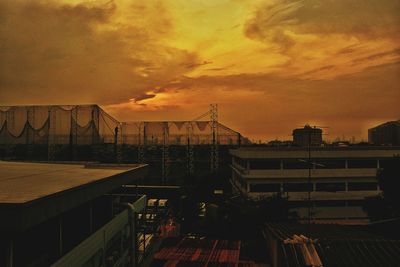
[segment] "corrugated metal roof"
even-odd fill
[[[357,267],[361,266],[366,267],[371,266],[399,266],[400,260],[400,240],[390,240],[378,235],[363,230],[355,226],[327,225],[282,224],[277,223],[266,225],[265,234],[275,239],[280,240],[278,249],[284,258],[283,266],[291,267],[302,266],[306,266],[302,250],[300,244],[286,242],[282,242],[294,234],[301,234],[308,235],[315,239],[314,246],[324,267],[347,267]]]
[[[154,255],[154,259],[151,265],[152,267],[161,266],[230,266],[254,266],[254,262],[248,262],[240,261],[239,257],[240,255],[240,241],[219,240],[195,237],[183,237],[178,238],[169,238],[165,240],[161,246],[162,248]]]

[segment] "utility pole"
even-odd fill
[[[311,180],[311,169],[312,165],[311,158],[311,139],[312,141],[311,134],[312,130],[311,127],[308,131],[308,223],[310,226],[311,222],[311,211],[312,207],[311,198],[311,189],[312,185]]]
[[[307,182],[308,186],[308,191],[307,189],[308,195],[307,199],[308,205],[308,225],[311,225],[312,217],[312,206],[311,195],[311,191],[313,191],[313,187],[311,179],[311,172],[314,167],[315,166],[326,167],[325,165],[316,163],[317,162],[312,162],[311,155],[311,150],[312,136],[311,136],[314,131],[312,130],[316,129],[316,126],[307,129],[308,139],[307,149],[308,153],[308,157],[307,161],[305,160],[299,159],[299,161],[304,162],[306,162],[308,166],[308,178]],[[326,128],[328,127],[323,127]]]

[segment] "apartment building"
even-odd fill
[[[232,160],[232,173],[231,182],[234,191],[252,198],[260,198],[280,194],[289,200],[292,208],[303,218],[307,217],[309,204],[312,206],[312,215],[314,220],[353,220],[368,221],[368,216],[362,207],[366,197],[376,196],[381,192],[377,179],[377,170],[384,167],[387,162],[394,157],[400,155],[400,147],[371,147],[353,146],[351,147],[311,147],[311,149],[294,147],[266,147],[244,148],[231,150]]]

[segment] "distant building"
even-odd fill
[[[395,156],[400,154],[400,147],[366,147],[351,146],[347,147],[313,147],[309,156],[307,148],[291,147],[278,147],[242,148],[229,150],[232,156],[232,171],[231,182],[233,190],[238,193],[255,199],[280,194],[288,199],[292,210],[297,212],[301,218],[307,218],[308,212],[308,192],[310,192],[313,220],[324,221],[339,221],[368,222],[368,216],[362,208],[366,197],[374,197],[381,193],[377,179],[377,169],[385,167],[385,164]]]
[[[322,129],[314,127],[308,126],[310,125],[305,125],[304,128],[300,128],[293,130],[293,142],[295,145],[302,146],[308,146],[310,142],[311,147],[312,146],[320,146],[322,143]]]
[[[368,130],[368,139],[369,143],[376,145],[400,145],[400,120],[396,121],[390,121],[377,126]]]
[[[292,144],[294,143],[290,140],[282,140],[284,141],[278,140],[272,140],[267,143],[267,146],[271,146],[276,147],[284,146],[286,147],[294,145]]]

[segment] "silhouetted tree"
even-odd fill
[[[400,217],[400,195],[399,191],[400,187],[400,158],[396,156],[396,158],[382,162],[381,166],[382,168],[378,170],[377,176],[378,178],[378,182],[383,193],[377,197],[373,197],[367,198],[363,206],[364,209],[372,220],[379,220],[397,217]]]
[[[383,192],[383,197],[392,210],[393,216],[400,216],[400,195],[399,191],[400,187],[400,156],[393,159],[385,162],[381,169],[378,172],[378,179],[380,187]]]

